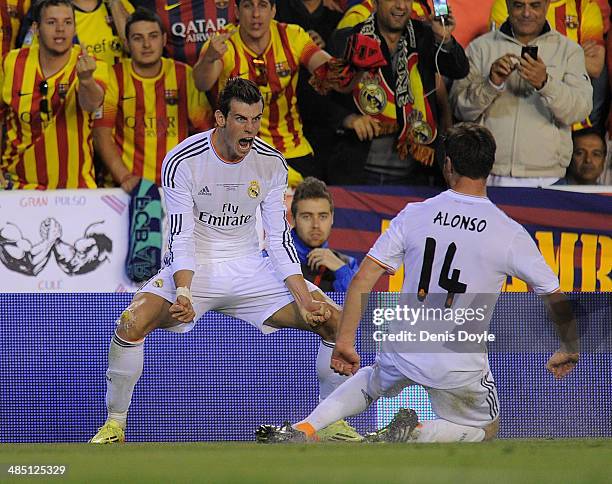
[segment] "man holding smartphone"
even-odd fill
[[[498,144],[496,160],[488,181],[489,185],[506,186],[549,186],[564,176],[572,154],[571,125],[586,118],[592,109],[592,88],[586,71],[584,53],[578,45],[550,28],[545,16],[551,0],[507,0],[509,16],[499,29],[480,37],[470,44],[467,51],[471,66],[469,76],[453,85],[451,92],[451,102],[456,116],[463,121],[476,121],[492,130]]]

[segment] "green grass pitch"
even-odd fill
[[[188,482],[283,483],[448,483],[456,482],[497,484],[506,483],[603,483],[612,481],[612,439],[568,439],[564,440],[500,440],[489,443],[415,445],[353,444],[263,445],[251,443],[138,443],[110,446],[95,446],[83,444],[0,444],[0,482],[114,483],[131,482],[162,483]],[[66,475],[53,477],[34,476],[30,477],[9,475],[7,469],[9,464],[34,465],[67,465]]]

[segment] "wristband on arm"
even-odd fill
[[[182,296],[186,298],[192,303],[193,303],[193,299],[192,294],[190,288],[183,286],[179,287],[177,287],[176,292],[176,297]]]

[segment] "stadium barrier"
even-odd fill
[[[0,292],[65,292],[133,292],[139,286],[126,278],[125,261],[128,245],[128,212],[129,196],[120,189],[20,191],[0,191],[0,275]],[[491,199],[510,216],[526,227],[554,272],[559,275],[562,291],[612,291],[612,236],[610,196],[602,193],[585,193],[527,188],[491,188],[487,191]],[[335,202],[334,225],[329,246],[355,257],[360,261],[389,222],[409,202],[417,202],[437,194],[439,190],[420,187],[330,187]],[[19,239],[18,248],[31,253],[30,247],[43,245],[50,231],[60,229],[61,235],[56,245],[47,247],[48,257],[20,255],[10,248]],[[390,277],[384,276],[375,289],[383,291],[399,291],[403,278],[403,268]],[[511,292],[527,291],[526,283],[510,277],[504,290]],[[147,215],[139,211],[140,222],[146,230]],[[148,232],[142,229],[137,236],[143,236]],[[609,187],[597,187],[609,191]]]
[[[186,441],[253,440],[255,427],[262,423],[281,423],[285,418],[295,422],[308,414],[317,403],[318,393],[314,365],[318,341],[317,336],[289,329],[265,336],[249,325],[216,313],[208,313],[190,334],[181,335],[157,330],[146,339],[144,374],[136,388],[128,420],[128,441]],[[105,417],[104,395],[107,351],[115,320],[131,298],[130,294],[0,294],[0,442],[86,442],[103,422]],[[541,301],[532,293],[502,293],[490,326],[499,343],[491,344],[490,360],[501,403],[501,438],[531,437],[548,438],[587,437],[612,437],[612,341],[611,337],[612,299],[611,293],[576,293],[571,295],[579,319],[582,338],[582,357],[574,373],[558,382],[544,369],[547,358],[558,347],[556,338]],[[381,399],[362,415],[351,420],[361,432],[387,423],[400,405],[414,407],[422,419],[434,418],[423,389],[406,390],[394,399]],[[374,354],[363,353],[363,364],[372,364]],[[522,350],[508,343],[519,340],[526,342]],[[333,294],[335,301],[343,303],[343,294]]]

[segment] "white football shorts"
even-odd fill
[[[499,402],[495,382],[488,366],[481,373],[478,379],[464,386],[451,389],[436,389],[422,385],[429,395],[433,412],[440,418],[459,425],[483,428],[498,418],[499,414]],[[395,397],[406,387],[420,384],[404,376],[396,367],[378,359],[373,368],[368,385],[368,394],[375,399],[381,396],[388,397]]]
[[[246,321],[265,333],[272,333],[278,329],[264,324],[267,319],[280,309],[294,301],[293,297],[275,271],[269,258],[256,254],[229,261],[205,263],[197,265],[191,287],[196,318],[190,323],[185,323],[165,329],[170,331],[182,333],[190,331],[205,312],[212,310]],[[176,288],[170,267],[165,267],[143,285],[139,292],[153,293],[172,303],[176,300]],[[307,287],[311,292],[320,290],[313,284],[306,280]]]

